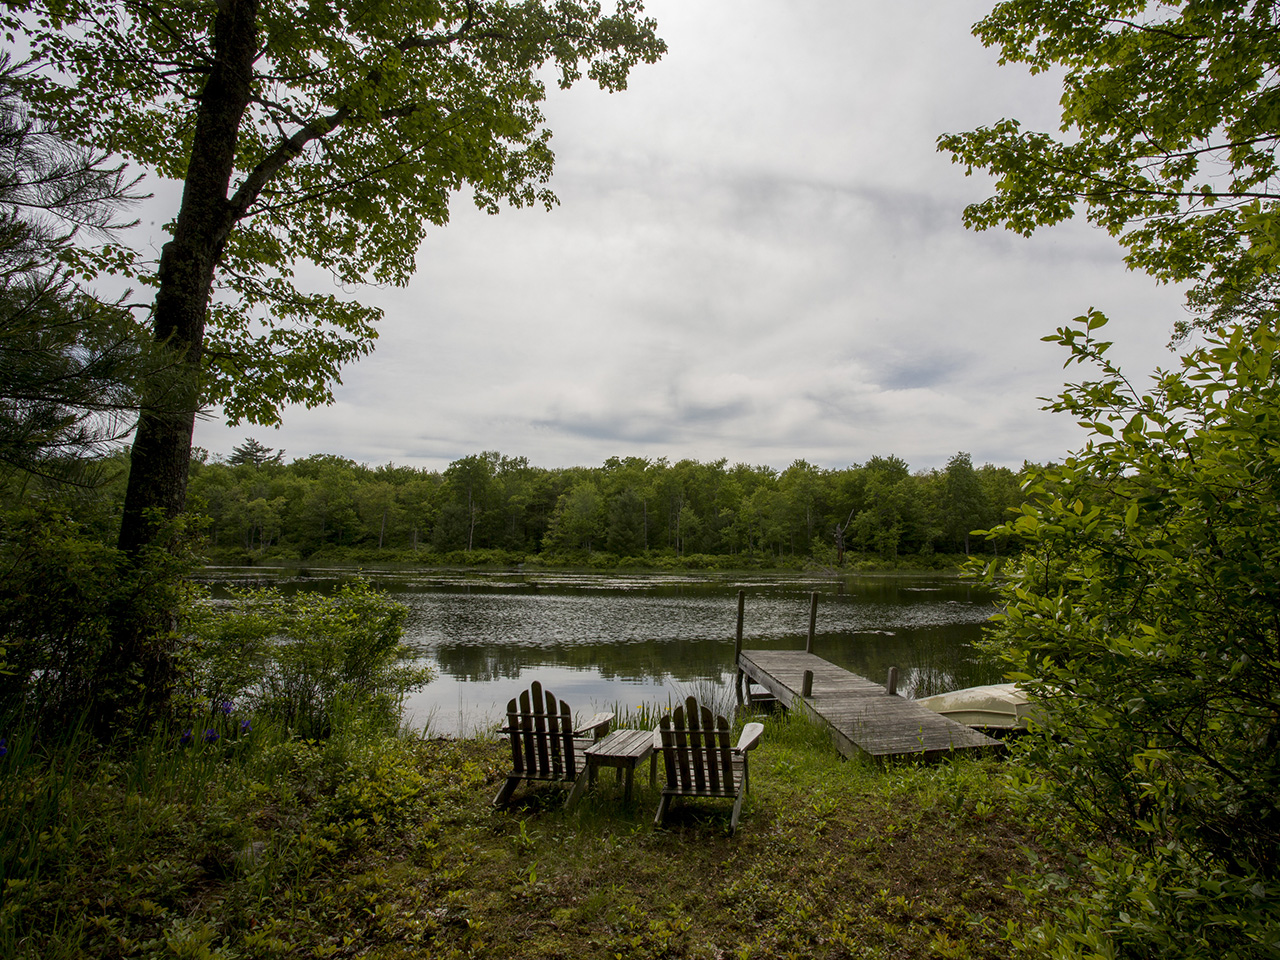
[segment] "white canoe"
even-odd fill
[[[1010,729],[1027,727],[1027,719],[1035,710],[1023,692],[1014,683],[1004,683],[967,688],[920,699],[918,703],[937,713],[963,724],[974,727],[1003,728]]]

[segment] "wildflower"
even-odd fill
[[[233,711],[233,702],[224,701],[221,705],[221,711],[225,716],[229,716]]]
[[[8,750],[7,747],[7,739],[3,737],[0,737],[0,759],[7,755]]]
[[[204,741],[207,743],[213,743],[219,739],[219,735],[217,731],[209,727],[204,734]]]
[[[180,744],[185,746],[191,742],[193,738],[193,732],[191,728],[187,728],[182,734],[180,738]]]
[[[241,722],[240,727],[240,732],[242,735],[247,734],[251,731],[250,719],[246,719]]]

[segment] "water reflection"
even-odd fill
[[[497,720],[507,700],[535,678],[583,711],[678,699],[699,685],[732,686],[737,590],[746,590],[745,647],[780,649],[804,647],[811,591],[821,593],[814,652],[831,661],[882,683],[890,666],[899,667],[899,692],[916,697],[999,680],[999,669],[977,658],[972,647],[993,610],[991,595],[982,587],[954,577],[879,575],[834,578],[714,575],[637,575],[364,569],[361,574],[405,603],[411,611],[406,637],[437,670],[439,678],[414,696],[408,707],[414,720],[444,734],[470,733]],[[261,568],[209,569],[206,577],[217,593],[228,585],[273,582],[286,591],[331,589],[354,571],[326,569],[268,571]]]

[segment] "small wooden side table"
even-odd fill
[[[642,761],[653,756],[654,746],[654,736],[652,731],[617,729],[584,751],[591,783],[595,781],[598,768],[602,766],[617,767],[620,781],[625,770],[625,783],[624,798],[627,803],[631,801],[634,771]],[[654,785],[655,763],[650,763],[650,784]]]

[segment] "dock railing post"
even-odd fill
[[[818,601],[818,594],[815,590],[811,595],[809,623],[808,634],[806,646],[806,652],[812,654],[814,651],[814,644],[816,629],[816,620]]]
[[[812,696],[813,678],[813,670],[805,670],[803,674],[802,685],[802,698],[807,699]]]
[[[896,691],[898,678],[898,668],[895,666],[890,666],[886,683],[886,690],[889,695],[896,695]]]
[[[737,618],[735,648],[735,663],[742,650],[744,615],[745,591],[739,589],[737,597]]]
[[[736,672],[736,682],[735,686],[739,705],[743,704],[744,700],[743,687],[743,673],[740,656],[742,652],[745,590],[738,590],[737,621],[735,641],[735,654],[734,661]]]

